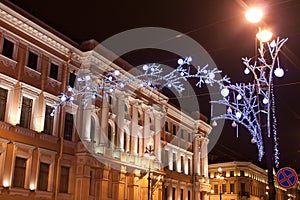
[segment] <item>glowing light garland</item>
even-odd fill
[[[243,58],[243,63],[246,65],[245,74],[253,73],[255,83],[251,84],[238,83],[240,84],[230,84],[224,87],[221,92],[224,98],[221,100],[210,102],[213,104],[219,104],[228,106],[227,113],[212,117],[212,120],[225,119],[233,120],[233,127],[238,127],[234,122],[241,124],[249,131],[253,138],[250,142],[256,143],[258,150],[258,157],[260,162],[264,154],[264,149],[263,134],[266,134],[265,137],[271,137],[271,128],[273,132],[274,148],[274,161],[277,168],[279,164],[279,157],[277,129],[277,122],[275,114],[275,100],[273,90],[273,72],[277,77],[282,77],[284,73],[280,65],[278,55],[282,47],[287,40],[288,39],[281,39],[277,38],[277,40],[267,44],[267,48],[262,44],[259,50],[258,66],[256,61],[251,65],[252,60],[248,58]],[[262,133],[261,123],[267,123],[267,133]],[[266,115],[266,122],[261,122],[260,119],[262,115]],[[275,71],[274,69],[275,65],[278,65]],[[272,118],[272,128],[271,125],[271,116]]]
[[[81,104],[85,107],[92,101],[97,98],[106,98],[117,90],[124,90],[127,85],[133,85],[138,88],[149,88],[150,90],[161,90],[163,87],[174,88],[180,95],[185,89],[183,82],[191,78],[198,78],[196,86],[200,88],[204,84],[210,85],[217,84],[219,85],[223,99],[216,101],[211,101],[212,104],[220,104],[228,107],[227,113],[216,116],[212,116],[213,121],[212,125],[217,125],[215,120],[224,119],[233,120],[232,126],[238,130],[238,124],[242,125],[249,131],[252,136],[251,143],[256,143],[258,150],[258,158],[260,162],[264,154],[264,145],[260,117],[262,114],[267,116],[268,138],[271,133],[270,119],[272,114],[273,126],[272,124],[274,143],[274,156],[276,167],[279,163],[279,154],[277,138],[277,122],[275,114],[275,102],[273,90],[273,73],[280,78],[284,75],[284,70],[280,68],[278,55],[282,47],[288,39],[278,39],[267,44],[267,49],[262,45],[259,50],[259,65],[255,62],[251,64],[252,59],[247,58],[243,58],[243,62],[247,68],[243,71],[246,75],[252,72],[254,79],[254,83],[247,84],[243,83],[230,84],[229,78],[226,76],[220,79],[216,79],[216,75],[222,72],[216,68],[208,69],[208,65],[202,67],[198,66],[196,73],[191,73],[190,67],[192,58],[178,59],[178,67],[167,74],[163,74],[164,70],[159,64],[146,64],[142,67],[143,73],[139,75],[127,77],[121,76],[120,71],[116,70],[96,77],[89,73],[84,72],[77,76],[77,84],[76,89],[69,87],[67,92],[60,95],[60,102],[55,105],[55,109],[51,114],[53,117],[55,111],[62,105],[68,103],[72,104],[76,98],[80,98]],[[268,52],[268,60],[264,57]],[[273,69],[277,63],[277,69]]]

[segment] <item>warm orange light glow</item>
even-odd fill
[[[272,32],[268,30],[264,30],[260,31],[260,32],[256,34],[257,39],[261,41],[262,42],[267,42],[271,40],[272,36]]]
[[[3,183],[4,188],[5,187],[9,187],[9,181],[8,180],[4,180]]]
[[[262,19],[263,15],[263,13],[261,9],[257,8],[252,8],[250,9],[246,12],[245,16],[248,21],[252,23],[256,23],[260,21]]]

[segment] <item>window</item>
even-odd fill
[[[49,77],[54,79],[57,80],[58,80],[58,65],[51,63],[50,66],[50,70]]]
[[[90,138],[91,142],[94,142],[95,140],[95,121],[94,117],[91,117],[90,132]]]
[[[94,196],[95,194],[95,176],[94,171],[90,171],[90,184],[89,191],[89,195]]]
[[[13,58],[14,43],[10,41],[5,38],[4,37],[3,44],[2,55],[3,55],[11,59]]]
[[[192,191],[188,190],[188,200],[191,200],[191,192]]]
[[[0,88],[0,121],[4,121],[5,117],[6,105],[7,99],[7,95],[8,91],[6,89]]]
[[[169,132],[169,125],[167,121],[165,123],[165,131],[168,132]]]
[[[32,69],[35,70],[37,70],[38,60],[38,55],[30,51],[29,52],[27,66]]]
[[[176,155],[177,154],[173,153],[173,169],[175,172],[177,168],[176,163]]]
[[[167,185],[164,189],[164,200],[168,200],[168,188]]]
[[[31,117],[32,111],[32,104],[33,100],[29,98],[23,96],[22,103],[21,113],[20,122],[20,126],[24,127],[25,128],[30,128]]]
[[[182,189],[180,189],[180,200],[183,200],[183,194],[184,190]]]
[[[226,177],[226,171],[222,171],[222,175],[220,176],[225,177]]]
[[[123,142],[124,140],[123,147],[124,151],[127,152],[127,134],[126,130],[124,130],[124,133],[123,138],[124,136]]]
[[[64,167],[62,166],[61,168],[60,177],[59,192],[64,193],[68,193],[69,176],[69,172],[70,168],[68,167]]]
[[[245,176],[245,174],[244,170],[240,170],[240,176]]]
[[[234,184],[230,184],[230,193],[233,194],[234,192]]]
[[[191,175],[191,160],[192,159],[188,158],[188,175]]]
[[[222,184],[222,193],[225,194],[226,192],[226,184]]]
[[[165,150],[164,153],[164,165],[167,166],[169,165],[169,154],[168,150]]]
[[[184,139],[184,130],[182,128],[180,134],[181,139]]]
[[[218,185],[214,185],[214,194],[218,194]]]
[[[64,134],[64,139],[67,140],[72,141],[73,125],[73,115],[67,112],[64,114],[66,114],[65,117]]]
[[[53,129],[53,125],[54,119],[52,115],[51,117],[51,114],[53,110],[54,109],[50,106],[46,105],[45,115],[44,128],[44,133],[50,135],[52,135]]]
[[[44,163],[40,163],[40,167],[39,172],[37,188],[38,190],[47,191],[48,189],[48,182],[49,172],[50,164]]]
[[[173,135],[176,135],[177,133],[176,127],[177,129],[176,125],[173,125],[173,127],[172,131]]]
[[[188,133],[188,142],[191,142],[191,133]]]
[[[13,187],[19,187],[23,188],[25,183],[26,169],[26,165],[27,159],[21,158],[20,157],[16,157],[15,162],[14,172],[13,183]]]
[[[107,135],[108,139],[107,137],[108,141],[107,143],[108,145],[109,148],[111,146],[112,134],[112,128],[111,124],[108,124],[108,137]]]
[[[172,200],[175,200],[176,190],[176,188],[172,187]]]
[[[74,73],[70,73],[69,76],[69,86],[73,88],[75,84],[76,76]]]
[[[185,157],[181,156],[181,172],[185,173],[184,172],[184,158]]]
[[[241,193],[244,194],[245,192],[245,183],[241,183]]]
[[[234,171],[230,171],[230,177],[234,177]]]

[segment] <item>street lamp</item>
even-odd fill
[[[148,179],[147,177],[148,183],[148,200],[151,200],[151,177],[150,175],[151,167],[150,163],[151,165],[151,160],[154,160],[155,159],[154,150],[155,149],[153,149],[151,144],[147,145],[149,146],[146,146],[145,154],[146,155],[144,156],[149,158],[148,173]]]
[[[222,200],[222,180],[224,180],[224,177],[222,173],[222,169],[220,166],[218,169],[218,173],[216,177],[217,178],[219,179],[220,188],[219,186],[220,190],[219,194],[220,196],[220,200]]]

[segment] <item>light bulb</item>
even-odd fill
[[[232,113],[232,111],[231,107],[228,107],[227,111],[228,113]]]
[[[238,99],[236,100],[241,100],[242,98],[242,97],[239,93],[236,98]]]
[[[229,90],[227,88],[223,88],[221,91],[221,95],[224,97],[227,97],[229,94]]]
[[[86,80],[90,80],[92,78],[88,75],[86,75],[85,78]]]
[[[242,114],[240,112],[236,112],[236,114],[235,114],[238,119],[240,118]]]
[[[278,67],[277,67],[274,72],[275,76],[280,78],[281,77],[285,76],[284,75],[284,70],[282,68]]]
[[[177,63],[180,65],[182,65],[184,61],[182,60],[184,59],[178,59]]]
[[[256,143],[256,139],[254,137],[251,139],[251,143],[254,143],[252,144]]]
[[[256,23],[260,21],[262,19],[263,15],[263,13],[261,9],[257,8],[252,8],[250,9],[246,12],[245,16],[248,21],[252,23]]]
[[[260,32],[256,34],[257,39],[261,41],[262,42],[268,42],[272,37],[272,32],[268,30],[264,30],[260,31]]]
[[[210,79],[214,79],[215,78],[215,74],[211,72],[210,74],[209,72],[209,77]]]
[[[269,102],[267,98],[264,98],[263,100],[263,104],[268,104],[268,102]]]
[[[271,46],[272,48],[276,47],[276,43],[274,39],[270,44],[270,48]]]
[[[237,125],[234,120],[231,125],[232,125],[232,126],[234,129]]]
[[[73,95],[71,98],[70,96],[70,101],[73,101],[74,99]]]
[[[143,65],[143,69],[144,71],[148,70],[148,65]]]
[[[65,99],[67,99],[65,95],[64,94],[61,98],[62,103],[63,102],[67,100]]]
[[[250,72],[251,71],[247,68],[245,68],[244,72],[245,74],[249,74]]]
[[[115,70],[114,73],[115,76],[119,76],[120,72],[119,70]]]

